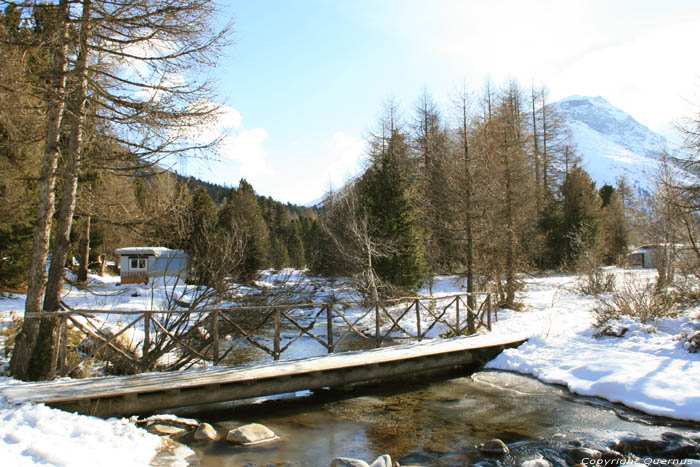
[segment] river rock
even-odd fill
[[[581,464],[584,459],[599,459],[601,456],[601,452],[596,450],[585,448],[574,448],[565,450],[566,461],[570,465],[574,465]]]
[[[490,455],[499,456],[508,454],[509,450],[506,444],[502,440],[498,439],[494,439],[482,445],[478,448],[482,453],[486,455]]]
[[[206,423],[200,423],[197,428],[194,434],[194,440],[215,440],[217,436],[217,432],[210,424]]]
[[[392,461],[390,455],[386,454],[381,456],[374,460],[370,466],[371,467],[393,467]]]
[[[246,445],[272,441],[278,439],[277,435],[272,431],[263,425],[255,423],[245,425],[229,431],[226,436],[226,440],[233,443]]]
[[[183,428],[170,425],[160,424],[155,424],[148,428],[155,433],[161,435],[166,435],[175,436],[179,435],[184,434],[187,430]]]
[[[548,460],[541,458],[537,458],[539,459],[534,459],[523,462],[520,465],[520,467],[552,467],[552,465]]]
[[[339,457],[331,461],[330,467],[371,467],[365,461],[358,459]]]

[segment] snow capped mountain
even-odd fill
[[[638,122],[628,114],[612,105],[602,97],[571,96],[550,105],[562,116],[583,161],[582,165],[599,187],[605,184],[614,185],[617,177],[625,175],[636,188],[639,194],[649,194],[655,170],[658,165],[658,154],[667,144],[666,139]]]

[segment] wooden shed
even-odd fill
[[[117,249],[115,254],[120,255],[120,275],[122,284],[144,283],[148,283],[151,278],[171,276],[179,276],[185,279],[189,266],[190,260],[188,255],[182,250],[174,250],[162,247],[130,247]]]

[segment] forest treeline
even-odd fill
[[[353,275],[359,288],[375,295],[400,293],[417,288],[436,274],[456,273],[465,275],[469,292],[494,286],[504,305],[513,306],[520,273],[537,269],[568,268],[615,263],[626,253],[629,236],[624,200],[631,201],[629,183],[621,177],[617,187],[607,186],[598,188],[579,164],[580,160],[557,112],[548,104],[546,88],[533,88],[525,92],[515,81],[498,88],[487,82],[479,93],[464,88],[454,94],[450,108],[441,109],[426,90],[405,115],[394,101],[386,102],[384,114],[368,141],[369,169],[338,191],[327,196],[321,217],[324,238],[315,268],[319,273]]]
[[[662,158],[687,171],[680,187],[670,165],[662,164],[653,201],[632,216],[625,214],[635,201],[624,177],[614,186],[597,187],[580,165],[577,153],[543,86],[525,89],[513,81],[497,86],[487,81],[478,92],[464,88],[453,93],[451,104],[441,109],[426,90],[406,111],[390,99],[367,142],[367,169],[340,189],[329,193],[317,210],[285,204],[258,195],[245,179],[232,189],[178,176],[164,169],[182,157],[212,156],[219,141],[202,139],[202,130],[219,119],[216,88],[207,72],[230,43],[231,22],[220,27],[213,0],[57,0],[53,3],[27,2],[0,2],[0,161],[0,285],[9,289],[26,285],[25,317],[16,342],[9,371],[21,379],[50,378],[54,369],[49,358],[58,338],[54,320],[36,317],[60,309],[65,266],[77,258],[79,282],[86,279],[88,266],[123,246],[164,246],[186,250],[192,259],[189,281],[224,292],[231,284],[252,283],[260,269],[307,268],[316,275],[349,277],[369,299],[411,293],[440,272],[465,275],[469,293],[487,288],[498,293],[501,304],[512,307],[522,272],[555,268],[575,270],[619,261],[632,237],[674,246],[685,239],[695,245],[697,221],[697,121],[690,123],[686,156]]]
[[[436,273],[464,273],[471,292],[486,283],[496,284],[505,302],[512,304],[517,286],[517,273],[535,268],[576,267],[578,260],[613,263],[624,253],[628,242],[623,200],[630,195],[624,179],[619,186],[597,188],[578,163],[578,156],[543,88],[522,89],[514,81],[497,89],[488,82],[479,94],[463,89],[455,95],[450,108],[440,109],[426,90],[405,114],[394,101],[388,102],[375,131],[367,140],[368,169],[337,192],[327,194],[321,209],[298,207],[257,195],[247,180],[232,189],[161,170],[157,149],[123,136],[110,137],[109,120],[117,110],[91,94],[87,105],[81,166],[71,174],[69,157],[59,158],[55,172],[76,176],[74,206],[64,260],[76,258],[84,279],[87,269],[122,246],[155,245],[186,249],[193,258],[193,281],[212,281],[218,276],[250,281],[261,268],[309,268],[313,274],[355,276],[358,287],[370,294],[393,294],[414,290]],[[18,66],[2,69],[3,110],[0,122],[0,163],[4,174],[0,191],[0,281],[4,287],[16,287],[28,281],[33,229],[37,215],[48,101],[53,56],[46,44],[52,40],[60,5],[35,5],[30,20],[11,4],[2,14],[3,56]],[[61,148],[71,144],[70,124],[62,127],[57,141]],[[57,180],[56,199],[60,200],[71,182],[70,178]],[[61,210],[57,209],[53,217],[54,237]],[[89,82],[97,92],[102,85],[98,78]],[[100,105],[111,114],[100,116]]]

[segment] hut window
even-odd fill
[[[130,258],[130,269],[134,270],[137,269],[146,269],[146,258]]]

